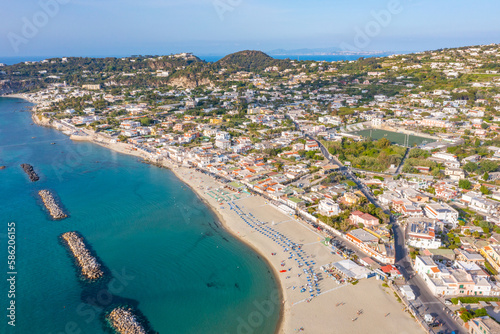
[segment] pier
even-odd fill
[[[83,277],[89,280],[96,280],[100,278],[104,275],[101,264],[98,261],[91,253],[85,243],[83,238],[76,232],[65,232],[61,237],[71,252],[81,270],[81,273]]]
[[[61,208],[54,198],[53,194],[48,190],[40,190],[38,193],[42,200],[45,206],[48,210],[51,216],[55,219],[63,219],[67,217],[67,216]]]
[[[107,320],[116,332],[122,334],[146,334],[147,332],[142,325],[133,312],[133,310],[129,308],[117,307],[110,312],[107,316]]]
[[[39,180],[39,176],[37,174],[34,170],[33,166],[29,164],[21,164],[21,166],[25,172],[28,176],[31,182],[35,182]]]

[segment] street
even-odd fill
[[[428,313],[434,316],[436,320],[440,321],[443,325],[435,332],[450,333],[468,333],[457,321],[456,322],[446,310],[448,310],[442,302],[430,292],[422,278],[415,274],[411,264],[407,248],[405,244],[405,236],[403,230],[391,214],[391,223],[393,227],[395,254],[395,263],[408,284],[412,287],[416,297],[416,299],[412,304],[417,306],[417,310],[421,317]],[[353,181],[370,202],[378,207],[381,207],[371,191],[363,185],[357,177],[345,167],[343,166],[341,162],[330,154],[321,142],[310,136],[306,135],[310,139],[316,140],[320,148],[322,153],[331,163],[339,166],[342,173],[349,179]],[[405,155],[405,159],[408,155],[409,149]],[[390,214],[387,209],[386,213]]]

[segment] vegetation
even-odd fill
[[[468,163],[464,165],[464,170],[468,172],[469,173],[474,173],[479,175],[483,175],[487,173],[493,172],[498,170],[499,166],[498,162],[494,161],[486,160],[482,160],[479,164],[472,162],[468,162]]]
[[[467,322],[472,319],[478,317],[488,316],[488,315],[487,311],[483,308],[475,310],[468,310],[464,307],[460,309],[460,318],[465,322]]]
[[[385,171],[392,165],[396,166],[400,164],[407,149],[396,145],[392,145],[390,141],[385,138],[376,141],[366,140],[357,142],[357,141],[351,139],[343,138],[341,142],[322,142],[332,155],[337,155],[339,159],[344,162],[350,160],[352,167],[366,170],[377,171]]]
[[[283,70],[283,69],[291,67],[289,62],[285,60],[281,60],[275,59],[260,51],[255,51],[247,50],[245,51],[237,52],[229,55],[223,58],[214,64],[214,68],[228,68],[235,71],[239,70],[259,72],[269,67],[276,66]]]
[[[466,179],[463,179],[459,180],[459,186],[461,189],[465,189],[468,190],[472,188],[472,185],[470,181]]]
[[[463,304],[476,304],[480,301],[490,302],[491,301],[500,301],[500,297],[474,297],[470,296],[472,297],[463,297],[451,298],[450,300],[453,304],[457,305],[459,301]]]

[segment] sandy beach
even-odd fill
[[[281,318],[276,333],[366,333],[370,332],[408,334],[425,332],[404,309],[404,305],[397,301],[392,290],[374,278],[360,280],[358,284],[339,284],[321,271],[321,266],[342,260],[339,256],[332,254],[329,248],[322,243],[325,236],[308,225],[279,210],[262,197],[256,195],[238,194],[223,188],[223,184],[208,176],[191,168],[182,167],[165,160],[161,164],[172,171],[176,176],[190,187],[211,208],[228,231],[251,247],[266,261],[273,270],[281,289],[267,300],[258,302],[281,308]],[[273,233],[280,233],[293,243],[300,244],[304,257],[303,261],[309,261],[318,279],[319,294],[311,299],[307,287],[308,281],[303,267],[299,267],[299,263],[273,239],[247,224],[244,219],[261,222],[265,228],[272,229]],[[147,159],[145,154],[133,149],[131,145],[123,143],[113,143],[92,136],[72,136],[72,140],[92,142],[120,153]],[[255,333],[251,328],[253,314],[242,315],[242,319],[247,319],[246,327],[238,328],[236,333]],[[35,120],[40,125],[49,126],[53,125]],[[261,316],[265,316],[265,311],[257,309]],[[226,202],[219,203],[220,197],[226,198]],[[302,287],[306,288],[306,292],[301,292]]]
[[[214,197],[215,189],[220,189],[222,184],[210,177],[195,170],[166,163],[176,176],[191,187],[217,214],[223,225],[233,234],[248,244],[265,258],[273,269],[279,281],[283,298],[282,320],[277,333],[295,333],[302,327],[304,333],[366,333],[374,331],[378,333],[423,333],[423,329],[403,310],[403,306],[394,296],[393,291],[374,278],[361,280],[356,285],[348,284],[339,284],[325,275],[319,268],[323,265],[342,260],[339,256],[331,254],[329,248],[322,243],[325,237],[306,224],[280,211],[260,196],[244,194],[236,195],[239,199],[234,200],[235,192],[224,196],[240,207],[242,211],[293,241],[300,244],[309,261],[313,261],[315,271],[320,279],[318,284],[322,292],[308,303],[309,293],[300,293],[300,287],[305,286],[307,281],[302,268],[273,240],[248,226],[238,213],[230,209],[229,203],[220,204]],[[279,273],[282,269],[290,270],[285,273]],[[225,193],[230,191],[224,188]],[[361,310],[363,314],[357,314]]]

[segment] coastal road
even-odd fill
[[[432,294],[423,280],[413,269],[409,255],[405,243],[405,237],[403,228],[391,218],[391,222],[393,226],[395,251],[396,255],[396,265],[405,278],[407,284],[411,286],[417,298],[412,304],[417,306],[417,311],[422,316],[428,313],[434,316],[442,325],[436,332],[442,331],[445,333],[451,333],[453,332],[466,334],[467,332],[457,321],[453,319],[449,310],[441,301]]]

